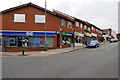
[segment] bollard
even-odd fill
[[[24,57],[24,50],[22,50],[22,54]]]

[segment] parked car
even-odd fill
[[[90,47],[95,47],[95,48],[99,47],[99,42],[96,40],[92,40],[87,44],[87,48]]]
[[[118,39],[112,39],[111,38],[110,43],[117,42],[118,42]]]

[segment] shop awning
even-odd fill
[[[11,31],[4,31],[0,32],[0,34],[2,34],[4,36],[45,36],[45,32],[23,32]],[[53,37],[58,33],[54,32],[46,32],[46,36],[51,36]]]

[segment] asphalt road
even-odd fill
[[[109,44],[106,44],[102,45],[101,44],[99,48],[86,48],[79,51],[74,52],[66,54],[55,55],[42,57],[3,57],[3,64],[2,68],[3,72],[3,78],[118,78],[118,43],[113,43]]]

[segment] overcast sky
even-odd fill
[[[47,0],[47,9],[51,10],[51,12],[54,8],[55,9],[67,14],[78,18],[93,24],[102,29],[112,28],[114,31],[118,32],[118,1],[120,0]],[[45,0],[0,0],[0,11],[13,7],[17,6],[21,4],[25,4],[26,3],[31,2],[38,5],[42,7],[44,7]]]

